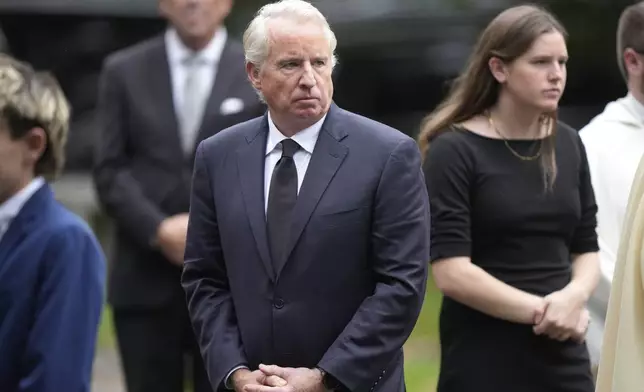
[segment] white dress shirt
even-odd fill
[[[25,187],[6,201],[0,205],[0,242],[6,233],[12,221],[20,212],[25,203],[32,197],[34,193],[40,189],[44,185],[45,181],[42,177],[36,177]]]
[[[173,102],[178,121],[182,118],[182,109],[186,100],[184,89],[188,76],[188,72],[192,72],[192,76],[196,78],[195,89],[193,93],[197,95],[196,100],[199,104],[196,126],[191,132],[196,133],[198,129],[205,107],[211,93],[221,56],[227,40],[227,29],[222,26],[217,31],[209,43],[201,50],[196,52],[189,48],[182,42],[174,28],[168,29],[165,34],[165,43],[169,65],[172,85]],[[191,144],[196,134],[186,135],[181,134],[182,142],[189,138],[187,144]],[[191,66],[185,62],[196,56],[197,60],[196,64]]]
[[[298,143],[300,148],[293,156],[298,178],[298,194],[304,178],[323,123],[327,115],[311,126],[293,135],[291,139]],[[268,202],[271,180],[274,169],[282,154],[282,148],[281,141],[288,138],[277,129],[272,119],[269,110],[268,117],[269,132],[266,146],[265,169],[264,187],[265,213],[268,206]]]

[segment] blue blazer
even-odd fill
[[[56,201],[49,186],[44,184],[27,202],[0,241],[0,392],[57,392],[61,391],[90,392],[91,375],[98,325],[103,303],[105,271],[105,260],[99,244],[88,226]]]
[[[197,150],[190,211],[190,217],[182,282],[187,294],[189,310],[211,382],[215,388],[221,389],[224,378],[233,367],[244,364],[255,370],[260,363],[292,367],[321,367],[352,391],[401,392],[405,391],[402,348],[417,320],[425,293],[429,255],[429,204],[418,147],[412,139],[393,129],[332,105],[323,125],[300,190],[294,212],[287,262],[278,270],[273,269],[267,238],[264,202],[264,169],[268,124],[266,116],[237,125],[202,142]]]

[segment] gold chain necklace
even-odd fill
[[[520,154],[513,149],[510,145],[507,139],[504,137],[496,126],[492,118],[491,113],[489,111],[487,115],[490,127],[494,129],[495,131],[504,142],[506,146],[514,156],[524,161],[531,161],[536,159],[540,157],[542,152],[543,141],[541,139],[540,142],[539,149],[535,155],[529,156],[525,156]]]

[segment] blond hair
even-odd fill
[[[70,112],[70,106],[63,92],[55,78],[48,73],[37,72],[29,65],[4,54],[0,54],[0,119],[8,126],[10,134],[13,139],[21,138],[30,130],[36,127],[42,128],[47,136],[47,143],[46,148],[35,167],[35,175],[42,176],[50,181],[56,179],[64,167],[65,155],[65,147],[68,135]]]

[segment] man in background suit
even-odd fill
[[[315,391],[334,390],[404,392],[403,346],[418,318],[425,292],[429,254],[429,207],[418,148],[412,139],[389,127],[341,109],[332,103],[335,37],[323,15],[307,1],[285,0],[262,7],[244,35],[248,77],[267,102],[269,110],[265,116],[234,126],[202,142],[197,150],[182,284],[187,293],[189,310],[213,388],[248,392]]]
[[[87,224],[56,201],[48,183],[60,174],[64,163],[70,111],[68,103],[56,80],[45,74],[36,73],[30,66],[0,53],[0,392],[53,392],[66,391],[89,392],[98,326],[103,304],[105,272],[105,262],[101,247]]]
[[[231,10],[233,0],[159,0],[159,9],[172,25],[164,34],[114,54],[107,59],[103,71],[99,96],[99,134],[96,150],[95,182],[100,200],[116,225],[116,245],[112,260],[108,297],[114,311],[114,321],[128,392],[183,392],[184,352],[193,357],[194,387],[197,392],[210,390],[188,317],[180,276],[186,237],[190,183],[195,145],[201,140],[239,122],[257,116],[264,111],[255,93],[246,81],[242,46],[228,36],[222,22]]]

